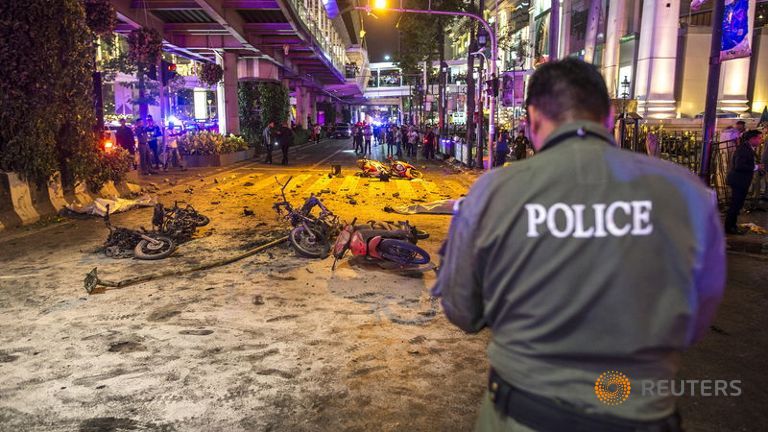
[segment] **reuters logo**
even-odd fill
[[[606,371],[599,376],[595,383],[595,394],[600,401],[608,405],[621,405],[630,395],[631,386],[629,378],[621,372],[615,371]]]

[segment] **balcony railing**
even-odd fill
[[[286,0],[294,9],[298,14],[304,26],[308,28],[310,33],[319,44],[326,59],[330,61],[340,74],[344,75],[345,71],[345,64],[348,62],[344,48],[340,43],[331,43],[331,39],[342,40],[333,26],[329,25],[327,31],[324,31],[318,24],[320,17],[315,13],[306,7],[303,0]]]

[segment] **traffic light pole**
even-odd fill
[[[480,16],[471,13],[463,12],[444,11],[427,9],[429,10],[402,8],[393,8],[387,7],[380,10],[404,13],[410,13],[432,15],[457,16],[466,17],[478,21],[485,29],[490,37],[491,45],[491,59],[489,69],[489,75],[496,78],[497,72],[497,40],[496,35],[491,25]],[[490,113],[488,129],[487,148],[489,156],[488,170],[492,169],[493,153],[493,145],[495,134],[495,127],[496,95],[492,93],[489,99],[489,109]],[[370,4],[366,6],[356,6],[352,9],[366,11],[369,15],[373,10]]]

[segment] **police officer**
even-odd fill
[[[730,169],[726,181],[731,189],[731,198],[725,221],[725,227],[726,233],[739,235],[744,233],[737,227],[737,219],[746,199],[753,177],[755,171],[761,172],[763,165],[755,163],[757,159],[756,151],[762,140],[762,135],[760,131],[756,130],[750,130],[741,135],[740,142],[733,154]]]
[[[544,64],[531,77],[526,101],[533,148],[541,154],[482,176],[455,210],[434,294],[440,296],[449,321],[471,334],[488,327],[493,335],[488,350],[491,372],[476,427],[480,431],[631,431],[660,432],[681,430],[673,396],[660,392],[641,393],[640,382],[675,379],[681,353],[705,334],[721,298],[724,284],[724,238],[713,194],[683,167],[615,147],[607,128],[612,122],[608,92],[599,71],[576,58]],[[603,372],[620,372],[619,380],[604,381]]]

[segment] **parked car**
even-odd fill
[[[351,127],[349,123],[337,123],[332,133],[332,138],[349,138],[352,136],[352,132]]]

